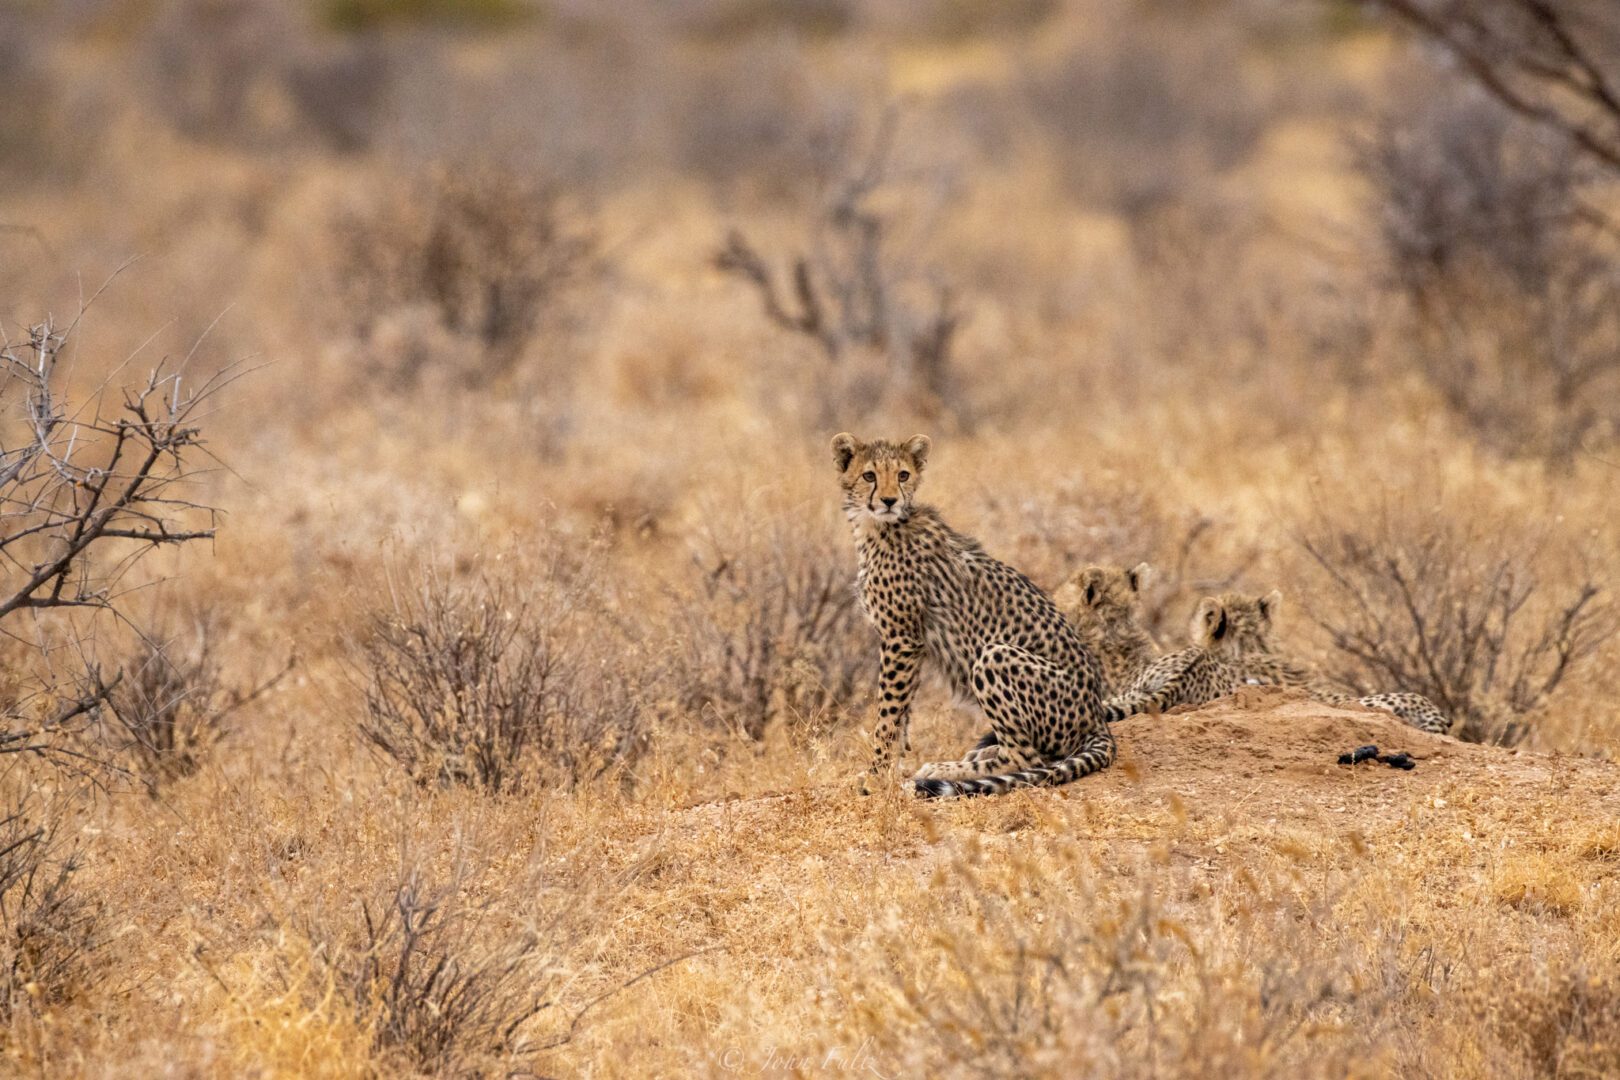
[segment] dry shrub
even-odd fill
[[[309,8],[267,0],[171,0],[161,6],[143,40],[147,106],[189,137],[261,149],[274,149],[310,140],[335,151],[363,150],[380,127],[392,77],[388,55],[376,40],[317,35]]]
[[[365,346],[373,371],[398,386],[410,386],[435,365],[454,382],[477,387],[510,374],[538,337],[566,329],[577,291],[600,270],[597,234],[589,216],[554,185],[534,177],[493,166],[443,168],[368,206],[340,211],[332,222],[336,246],[333,282],[345,316]],[[547,373],[561,378],[565,370],[553,359]]]
[[[1456,0],[1370,0],[1368,7],[1388,13],[1452,62],[1452,70],[1505,108],[1547,130],[1572,138],[1588,160],[1599,167],[1620,172],[1620,94],[1616,93],[1612,77],[1620,60],[1620,31],[1608,0],[1493,0],[1487,3],[1467,3]]]
[[[1316,575],[1312,616],[1336,650],[1335,675],[1361,692],[1404,691],[1423,693],[1454,721],[1453,734],[1466,740],[1512,744],[1528,735],[1527,715],[1541,707],[1592,658],[1617,629],[1616,608],[1595,579],[1580,575],[1581,553],[1534,528],[1441,503],[1424,508],[1388,501],[1372,512],[1337,519],[1320,508],[1298,537]]]
[[[146,44],[154,106],[180,131],[199,138],[240,137],[259,130],[253,122],[264,86],[274,79],[277,62],[287,53],[301,21],[289,6],[262,0],[234,3],[227,0],[173,0],[154,19]]]
[[[398,63],[380,42],[368,37],[347,41],[327,41],[303,51],[281,76],[285,93],[300,120],[302,128],[337,152],[358,152],[371,148],[392,95]]]
[[[277,1001],[303,999],[301,1013],[343,1033],[329,1005],[344,1003],[371,1044],[371,1067],[387,1074],[450,1076],[534,1075],[517,1067],[535,1065],[536,1055],[565,1041],[572,1031],[560,1005],[577,973],[577,957],[594,945],[607,887],[586,895],[556,889],[549,881],[529,881],[521,905],[507,906],[475,886],[472,868],[459,860],[445,873],[435,874],[406,855],[379,892],[365,889],[354,908],[317,921],[296,913],[290,941],[278,947],[268,981]],[[584,1010],[576,1010],[571,1020],[576,1027]]]
[[[29,156],[20,152],[25,140],[33,133],[48,103],[49,85],[39,85],[48,76],[40,59],[46,44],[45,37],[18,8],[10,5],[0,10],[0,62],[19,79],[15,92],[7,94],[0,106],[0,166],[8,171],[26,164]]]
[[[914,408],[960,407],[963,390],[952,364],[952,351],[965,315],[953,291],[936,268],[921,265],[905,246],[907,226],[916,226],[916,198],[903,198],[894,160],[900,113],[892,107],[882,113],[869,137],[846,136],[828,142],[817,198],[806,216],[804,249],[772,263],[741,230],[731,230],[714,266],[748,284],[758,295],[765,316],[776,326],[816,344],[825,364],[810,382],[821,397],[823,421],[873,409],[887,392]]]
[[[115,405],[106,381],[86,401],[72,402],[63,390],[65,349],[76,318],[65,332],[47,322],[33,327],[16,343],[0,331],[0,553],[5,563],[0,601],[9,670],[0,682],[0,754],[8,760],[0,784],[23,793],[0,808],[0,1013],[11,1020],[24,1008],[58,1003],[81,986],[103,941],[102,910],[78,889],[79,854],[66,833],[75,796],[59,784],[63,776],[77,774],[99,783],[109,762],[85,737],[88,724],[103,714],[120,688],[120,677],[106,678],[92,655],[94,616],[117,617],[126,602],[123,584],[141,559],[160,548],[214,537],[212,510],[193,501],[196,456],[206,451],[198,424],[204,403],[227,379],[218,376],[197,386],[159,368],[125,390]],[[53,789],[59,794],[39,804],[34,792]]]
[[[272,689],[291,668],[291,660],[279,672],[254,685],[234,685],[226,678],[222,656],[223,620],[214,609],[198,609],[179,616],[165,614],[151,632],[141,634],[133,651],[121,666],[121,676],[108,701],[123,736],[120,746],[135,775],[153,795],[165,784],[194,774],[210,759],[220,741],[229,734],[228,721],[238,710]]]
[[[749,197],[768,202],[790,203],[804,197],[807,179],[820,176],[850,137],[857,106],[848,90],[837,88],[817,79],[802,47],[791,40],[776,40],[733,54],[706,56],[686,87],[690,103],[676,116],[674,153],[681,168],[708,183],[725,203]]]
[[[103,763],[69,744],[79,738],[87,722],[101,714],[119,680],[105,678],[89,644],[95,613],[117,616],[125,598],[122,584],[140,561],[159,549],[214,537],[214,510],[193,501],[197,457],[208,452],[198,423],[206,402],[231,378],[227,372],[193,385],[178,371],[153,370],[144,382],[125,387],[120,405],[111,405],[105,385],[90,401],[73,402],[63,390],[63,368],[76,320],[63,331],[48,321],[32,327],[15,342],[0,327],[0,554],[6,565],[0,581],[0,621],[7,622],[6,637],[34,644],[38,656],[23,674],[13,668],[0,696],[0,754],[29,754],[75,770]]]
[[[875,674],[875,645],[855,599],[853,559],[846,545],[813,538],[779,518],[760,528],[710,532],[694,556],[695,580],[676,590],[675,685],[681,688],[683,706],[705,718],[758,740],[772,721],[782,721],[793,730],[816,731],[834,723],[867,702]]]
[[[490,63],[467,64],[463,37],[432,32],[388,36],[398,50],[391,74],[389,122],[373,132],[374,144],[396,161],[410,163],[497,162],[507,169],[545,176],[574,193],[606,198],[646,178],[650,160],[689,118],[674,103],[686,101],[671,72],[681,59],[645,21],[621,21],[611,12],[592,5],[572,14],[556,12],[551,32],[488,40]],[[653,122],[673,112],[661,126]]]
[[[337,960],[340,981],[359,1013],[373,1023],[375,1045],[381,1052],[401,1054],[412,1066],[436,1074],[460,1074],[473,1059],[497,1056],[521,1057],[532,1049],[519,1037],[519,1028],[551,1003],[546,999],[556,974],[548,943],[532,930],[498,935],[493,947],[480,943],[475,933],[481,912],[457,900],[455,884],[438,887],[411,871],[383,903],[362,902],[363,934],[357,946]]]
[[[46,5],[7,4],[0,7],[0,69],[8,72],[8,91],[0,97],[0,175],[11,189],[37,181],[60,185],[65,179],[76,178],[95,153],[106,132],[105,113],[75,100],[77,86],[52,66],[51,58],[62,37],[63,19]],[[0,235],[10,247],[19,231],[33,234],[19,223],[0,219]],[[19,254],[11,256],[12,270],[19,270],[30,261]],[[41,244],[40,252],[48,257],[55,257],[48,245]],[[31,244],[39,235],[20,237]]]
[[[60,1003],[85,985],[96,956],[106,939],[101,909],[84,895],[75,877],[81,867],[78,850],[61,837],[65,808],[57,803],[38,808],[27,797],[9,802],[0,816],[0,1020],[9,1021],[25,1010]]]
[[[652,684],[644,669],[635,667],[635,650],[599,608],[588,571],[554,565],[535,579],[521,582],[481,574],[456,582],[430,570],[407,582],[391,582],[387,602],[372,614],[367,632],[350,642],[350,667],[365,699],[358,730],[364,740],[421,784],[470,784],[493,793],[520,790],[538,780],[577,784],[634,763],[647,744],[643,710]]]
[[[543,1075],[541,1056],[568,1044],[586,1026],[594,1009],[629,987],[691,956],[678,954],[628,976],[604,973],[597,962],[624,891],[646,869],[643,857],[605,867],[597,844],[556,848],[545,838],[515,880],[490,879],[488,860],[469,860],[458,836],[448,866],[431,869],[426,857],[402,850],[399,863],[374,884],[342,891],[344,906],[339,910],[295,909],[277,939],[269,970],[258,973],[251,997],[279,1012],[291,1011],[343,1038],[351,1028],[335,1021],[333,1001],[346,1005],[358,1029],[370,1037],[372,1068],[384,1075],[483,1076]]]
[[[1620,399],[1620,273],[1613,225],[1592,207],[1603,201],[1597,170],[1583,160],[1571,137],[1520,119],[1476,89],[1449,87],[1432,79],[1416,88],[1402,85],[1400,109],[1387,114],[1358,148],[1357,160],[1372,189],[1389,277],[1411,312],[1409,337],[1421,370],[1453,411],[1477,436],[1501,453],[1540,455],[1565,462],[1591,438],[1612,434],[1620,417],[1611,403]]]

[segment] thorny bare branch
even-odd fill
[[[229,370],[194,386],[161,366],[125,391],[115,407],[107,407],[101,394],[76,407],[59,395],[58,365],[72,327],[61,331],[48,321],[29,328],[19,342],[0,332],[0,632],[11,634],[6,618],[25,612],[114,609],[118,584],[136,562],[156,548],[213,538],[216,512],[185,495],[197,472],[188,464],[191,452],[202,445],[197,418],[201,405],[232,377]],[[101,711],[121,677],[106,677],[90,662],[70,693],[51,685],[0,710],[0,752],[73,757],[59,736],[80,721]]]

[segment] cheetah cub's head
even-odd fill
[[[1141,590],[1147,583],[1151,567],[1145,562],[1129,569],[1091,565],[1074,574],[1054,591],[1053,598],[1060,612],[1076,625],[1098,624],[1105,629],[1134,621],[1138,616]]]
[[[1240,593],[1229,593],[1203,599],[1194,613],[1189,629],[1190,641],[1195,645],[1229,655],[1240,656],[1271,651],[1271,636],[1274,619],[1282,600],[1280,591],[1274,590],[1265,596],[1256,597]]]
[[[887,524],[903,523],[910,515],[931,445],[927,436],[917,435],[898,445],[881,439],[866,444],[846,432],[834,437],[831,446],[843,491],[845,511],[854,521],[858,515]]]

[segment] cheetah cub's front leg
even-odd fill
[[[958,761],[946,762],[935,762],[924,764],[912,779],[945,778],[939,770],[946,768],[966,765],[973,766],[997,761],[1004,753],[1002,747],[997,743],[995,733],[991,732],[983,738]],[[998,766],[996,771],[1003,771]]]
[[[922,649],[910,641],[883,642],[880,671],[878,723],[874,732],[874,753],[871,765],[861,784],[862,794],[869,794],[875,789],[875,779],[885,776],[891,771],[896,743],[900,744],[905,752],[910,753],[909,725],[911,700],[915,690]]]

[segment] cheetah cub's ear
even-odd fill
[[[1268,623],[1273,623],[1282,602],[1282,594],[1280,590],[1276,589],[1259,599],[1257,604],[1260,615]]]
[[[1126,575],[1128,584],[1133,593],[1139,593],[1149,582],[1151,575],[1151,566],[1144,561],[1129,570]]]
[[[1224,607],[1219,600],[1213,597],[1206,597],[1199,604],[1193,616],[1189,630],[1189,636],[1195,644],[1208,645],[1221,640],[1227,631],[1227,617]]]
[[[914,435],[904,444],[904,448],[912,457],[919,470],[923,468],[931,448],[931,441],[926,435]]]
[[[854,456],[865,447],[852,434],[845,432],[835,436],[831,443],[831,447],[836,467],[840,473],[845,472]]]

